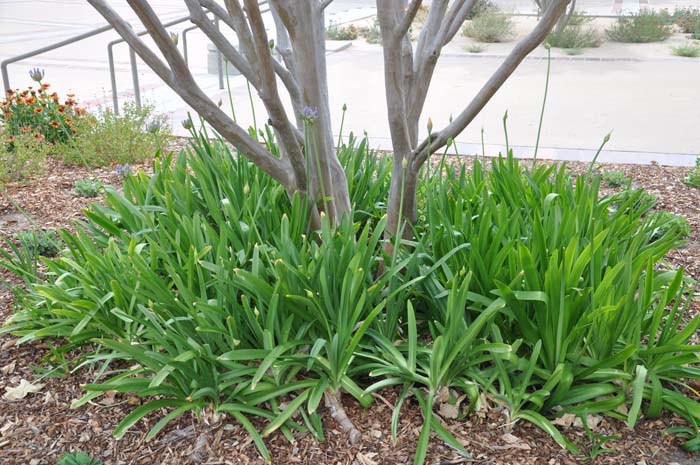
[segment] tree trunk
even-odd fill
[[[334,150],[328,95],[325,49],[325,30],[324,15],[317,0],[287,0],[278,2],[278,11],[280,18],[288,30],[298,74],[298,84],[300,88],[302,104],[316,111],[318,118],[311,124],[307,125],[309,144],[306,151],[309,176],[309,194],[317,200],[317,208],[326,213],[334,223],[338,223],[344,215],[348,215],[351,208],[346,176]]]

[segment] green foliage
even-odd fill
[[[359,34],[364,37],[367,42],[371,44],[381,44],[382,39],[381,36],[381,32],[378,20],[377,18],[374,18],[372,23],[368,26],[363,27],[359,28]]]
[[[77,195],[84,197],[90,198],[97,197],[103,188],[102,183],[98,179],[94,178],[86,178],[78,180],[74,183],[74,189]]]
[[[512,422],[531,421],[575,454],[581,450],[558,431],[550,420],[556,415],[598,413],[626,420],[631,428],[642,414],[653,418],[665,409],[700,420],[700,406],[677,389],[687,379],[699,379],[697,347],[688,342],[700,325],[700,317],[690,319],[682,273],[663,268],[658,261],[682,240],[677,227],[658,235],[661,219],[648,214],[653,204],[639,190],[599,197],[600,177],[571,177],[564,167],[523,168],[512,156],[495,160],[489,171],[478,160],[473,167],[440,165],[424,172],[418,215],[411,240],[387,237],[385,207],[392,164],[352,137],[339,148],[339,158],[347,171],[353,214],[335,227],[324,218],[320,230],[309,230],[305,202],[285,190],[241,156],[232,156],[226,144],[196,133],[190,152],[155,160],[152,177],[139,172],[124,179],[123,194],[106,186],[103,205],[92,204],[76,233],[60,232],[66,246],[59,257],[44,261],[48,272],[30,284],[22,306],[5,328],[26,341],[62,337],[66,347],[83,346],[82,365],[107,364],[74,407],[78,407],[111,390],[145,398],[114,430],[118,438],[149,413],[168,410],[146,433],[149,440],[182,413],[212,411],[228,415],[246,429],[265,460],[272,459],[263,439],[277,430],[290,439],[294,431],[307,431],[320,440],[324,435],[318,409],[323,398],[345,392],[367,407],[374,391],[393,386],[399,391],[390,428],[396,437],[402,404],[412,395],[420,405],[424,423],[417,442],[415,464],[424,462],[431,432],[459,451],[464,448],[434,415],[434,406],[450,391],[466,395],[463,415],[475,407],[483,395],[507,411]],[[274,151],[274,137],[268,129],[266,143]],[[7,269],[15,263],[3,254]],[[624,403],[629,414],[618,413]]]
[[[684,45],[672,47],[672,53],[677,56],[695,58],[700,57],[700,45],[694,44],[689,42]]]
[[[700,157],[696,158],[696,163],[695,167],[691,168],[686,176],[682,181],[685,184],[691,187],[700,188]]]
[[[609,187],[616,187],[629,186],[631,182],[631,178],[627,177],[622,171],[606,171],[603,175],[603,179]]]
[[[29,230],[16,233],[16,238],[19,243],[26,251],[34,256],[52,257],[57,255],[60,249],[61,243],[56,230]]]
[[[356,26],[352,25],[342,26],[338,24],[331,22],[326,31],[326,38],[330,40],[354,40],[358,38],[360,32]]]
[[[101,461],[94,459],[88,454],[84,452],[71,452],[69,453],[65,453],[57,460],[57,465],[102,465]]]
[[[686,218],[682,216],[673,214],[667,211],[660,211],[650,214],[656,224],[656,228],[652,236],[652,240],[655,240],[665,236],[671,233],[678,234],[680,238],[685,239],[692,233],[691,229]]]
[[[470,53],[479,53],[483,52],[486,48],[482,45],[477,43],[473,43],[475,44],[471,44],[465,49]]]
[[[96,115],[89,115],[79,121],[76,126],[78,136],[69,144],[63,147],[62,154],[67,163],[96,167],[114,164],[137,163],[143,161],[158,151],[164,149],[170,139],[170,132],[166,117],[155,115],[153,105],[144,105],[140,109],[133,103],[126,103],[120,114],[116,116],[110,109],[103,109]]]
[[[673,19],[676,25],[678,25],[682,32],[691,34],[696,33],[700,33],[700,9],[694,8],[682,8],[674,10]]]
[[[84,114],[84,110],[77,107],[72,94],[68,94],[68,98],[62,103],[57,92],[49,93],[50,84],[39,82],[38,89],[29,88],[22,90],[8,90],[5,101],[0,102],[0,119],[8,136],[18,136],[24,133],[34,133],[40,135],[42,140],[52,144],[67,142],[75,133],[75,124],[81,119],[80,115]]]
[[[468,20],[482,15],[498,7],[490,0],[477,0],[474,4],[467,17]]]
[[[555,48],[570,49],[577,49],[599,47],[602,42],[602,39],[597,31],[587,25],[592,19],[576,12],[571,18],[566,26],[560,31],[553,31],[544,42]]]
[[[508,16],[496,9],[490,9],[477,16],[464,26],[462,31],[465,36],[470,37],[480,42],[491,43],[502,42],[508,39],[513,34],[514,26],[512,19]]]
[[[51,152],[51,148],[45,141],[42,135],[38,133],[29,131],[23,132],[16,136],[6,136],[7,147],[0,147],[0,183],[21,181],[28,178],[41,174],[44,170],[44,164],[48,156]]]
[[[667,39],[672,33],[672,28],[668,23],[667,19],[661,14],[650,10],[643,10],[639,14],[631,16],[620,17],[617,22],[605,32],[610,40],[618,42],[639,43],[657,42]]]

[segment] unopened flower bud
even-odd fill
[[[427,127],[429,133],[433,132],[432,131],[433,125],[432,119],[430,118],[428,118]]]
[[[403,169],[406,169],[408,164],[408,163],[407,159],[404,158],[401,163]]]
[[[250,192],[250,187],[248,183],[246,183],[243,188],[243,191],[244,195],[248,195]]]
[[[191,130],[193,127],[192,121],[189,119],[185,119],[187,120],[182,120],[182,122],[181,123],[183,128],[187,130]]]
[[[29,74],[30,78],[35,81],[40,83],[43,79],[45,74],[44,70],[37,67],[37,68],[30,69]]]
[[[175,45],[177,46],[179,42],[179,34],[174,32],[170,32],[170,38]]]
[[[344,112],[347,111],[347,104],[344,104],[342,108],[343,113]]]
[[[604,141],[605,143],[609,142],[609,141],[611,137],[611,133],[609,133],[604,137]]]

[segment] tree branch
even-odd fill
[[[291,125],[279,96],[276,79],[276,75],[273,68],[273,60],[264,23],[257,0],[245,0],[246,9],[253,36],[256,52],[259,58],[261,78],[261,87],[258,93],[265,104],[270,118],[271,124],[277,131],[292,165],[299,187],[303,188],[307,183],[305,158],[295,131],[296,127]]]
[[[399,39],[403,37],[408,31],[419,10],[423,0],[412,0],[408,6],[405,14],[401,22],[397,27],[394,32],[395,36]]]
[[[444,147],[448,140],[455,137],[464,130],[489,101],[497,91],[511,75],[526,56],[540,44],[547,36],[559,18],[565,11],[569,0],[554,0],[541,18],[536,27],[523,39],[518,43],[500,66],[465,109],[445,128],[425,139],[413,152],[411,158],[411,169],[418,170],[430,154]]]
[[[295,180],[290,171],[291,167],[287,161],[275,157],[249,136],[247,132],[235,123],[208,98],[194,82],[188,69],[179,65],[179,59],[184,63],[171,39],[167,35],[167,41],[162,40],[165,30],[149,6],[137,10],[133,7],[156,42],[165,49],[162,54],[178,65],[170,69],[137,36],[127,22],[110,7],[105,0],[87,0],[91,5],[107,20],[127,43],[158,75],[168,85],[206,120],[218,132],[265,172],[287,188],[292,188],[295,184]]]
[[[333,0],[322,0],[320,4],[320,9],[323,10],[332,3]]]
[[[225,57],[246,79],[252,83],[255,88],[259,88],[259,78],[245,58],[240,54],[226,38],[215,26],[213,22],[209,20],[204,11],[200,2],[196,0],[184,0],[189,10],[191,21],[209,38]],[[219,16],[214,10],[210,10],[216,15]],[[228,24],[225,17],[222,20]],[[222,13],[222,10],[217,13]]]

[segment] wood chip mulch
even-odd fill
[[[52,465],[65,451],[82,450],[110,465],[197,464],[207,465],[264,464],[245,431],[225,417],[183,415],[150,442],[145,442],[145,434],[160,416],[152,415],[137,424],[120,440],[113,439],[112,430],[140,402],[138,398],[118,394],[104,396],[79,409],[70,409],[71,403],[83,395],[80,385],[94,380],[94,373],[82,371],[62,377],[50,377],[39,380],[34,367],[47,367],[45,357],[51,355],[48,344],[15,344],[16,338],[3,333],[0,337],[0,389],[18,385],[22,379],[44,384],[41,390],[17,401],[0,400],[0,465]],[[642,419],[634,431],[629,431],[624,424],[607,418],[598,419],[595,434],[619,437],[602,446],[617,452],[594,456],[597,449],[581,427],[574,425],[560,427],[564,434],[581,446],[585,454],[574,457],[557,445],[547,434],[528,424],[510,425],[499,409],[495,407],[472,415],[465,420],[444,420],[444,424],[462,443],[472,455],[464,457],[432,435],[427,464],[525,464],[568,465],[588,463],[603,464],[700,464],[700,457],[688,455],[680,449],[678,440],[663,434],[668,427],[684,423],[669,413],[655,420]],[[384,389],[370,409],[363,409],[347,396],[343,399],[350,417],[363,433],[361,444],[352,447],[327,412],[321,409],[325,430],[325,440],[317,443],[311,435],[301,435],[291,444],[279,433],[265,440],[275,464],[354,465],[411,464],[421,425],[421,416],[416,400],[407,403],[402,410],[397,444],[392,443],[389,427],[396,391]],[[74,180],[95,176],[106,184],[118,185],[120,180],[113,168],[94,170],[66,166],[53,161],[45,175],[26,184],[8,185],[0,198],[0,234],[10,234],[29,227],[22,210],[43,228],[70,227],[92,200],[78,197],[73,191]],[[700,278],[700,192],[679,182],[688,169],[662,166],[602,165],[601,170],[621,170],[637,184],[658,197],[658,207],[686,217],[693,232],[686,245],[669,254],[668,261],[674,266],[683,266],[694,279]],[[0,322],[11,313],[11,297],[8,287],[0,288]],[[569,165],[574,172],[584,171],[588,166],[574,163]],[[148,171],[148,163],[136,168]]]

